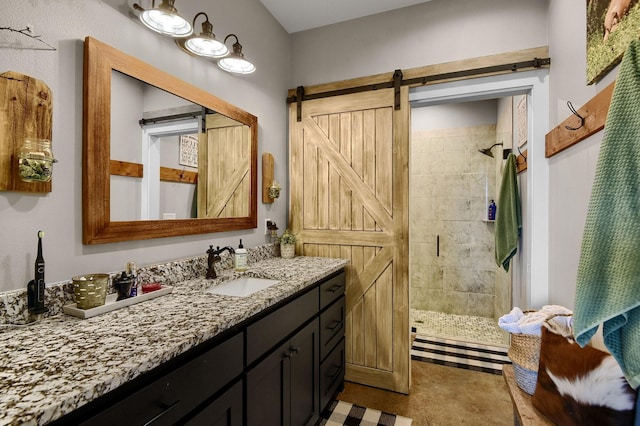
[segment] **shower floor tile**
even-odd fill
[[[509,334],[498,326],[497,320],[490,318],[474,316],[469,316],[449,314],[439,312],[411,309],[410,314],[410,320],[412,331],[418,334],[427,335],[479,343],[488,343],[507,346],[509,345]]]

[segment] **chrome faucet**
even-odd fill
[[[231,254],[235,254],[235,250],[232,247],[228,246],[221,248],[218,245],[214,251],[212,244],[206,252],[208,255],[208,268],[206,276],[207,279],[213,279],[218,278],[214,267],[216,262],[220,262],[221,260],[220,254],[226,250]]]

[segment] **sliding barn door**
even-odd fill
[[[291,195],[290,226],[299,237],[298,254],[349,259],[346,295],[346,378],[350,381],[401,392],[408,393],[410,380],[408,257],[408,127],[409,116],[408,90],[404,87],[401,93],[401,110],[394,110],[394,89],[387,89],[302,102],[302,119],[298,123],[296,103],[290,107],[290,180]]]
[[[250,131],[249,127],[219,114],[207,114],[206,119],[206,133],[200,135],[199,154],[199,176],[207,178],[198,182],[198,218],[222,218],[247,217],[250,213],[250,177],[249,168],[251,149]]]

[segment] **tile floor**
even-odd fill
[[[448,314],[437,312],[411,309],[410,316],[411,328],[415,327],[417,333],[428,335],[478,343],[487,343],[508,346],[509,342],[509,334],[503,330],[499,328],[497,321],[491,318]]]

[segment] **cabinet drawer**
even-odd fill
[[[338,300],[322,313],[320,317],[321,325],[320,340],[321,359],[324,359],[339,340],[344,336],[345,300],[344,296],[341,296]]]
[[[317,314],[318,310],[318,289],[315,288],[264,317],[253,324],[248,326],[246,330],[246,341],[247,365],[249,365],[272,348],[279,342],[283,340],[309,319]]]
[[[143,424],[164,425],[174,424],[225,385],[243,372],[242,358],[243,350],[243,343],[242,334],[237,334],[210,350],[122,400],[82,424],[91,425],[132,424]]]
[[[186,426],[243,426],[243,381],[240,380],[222,395],[203,409],[195,416],[185,423]]]
[[[332,400],[337,391],[343,387],[345,371],[345,342],[343,338],[322,363],[320,369],[320,411],[322,412]]]
[[[329,279],[325,282],[320,285],[320,309],[322,310],[332,302],[344,294],[345,290],[345,273],[343,272]]]

